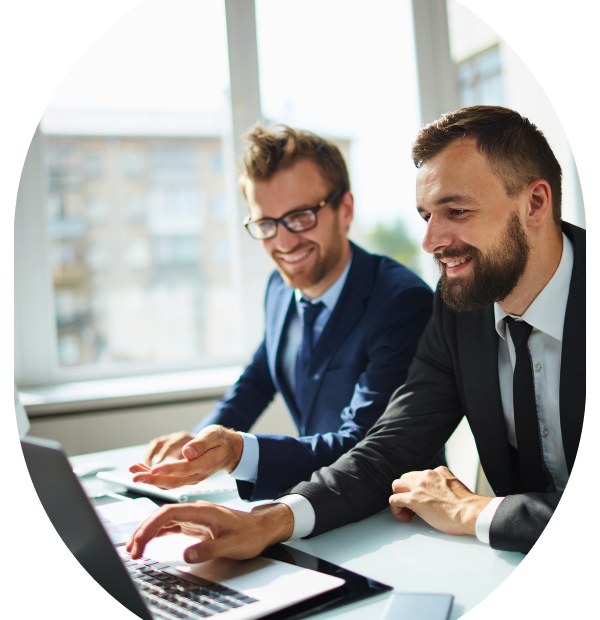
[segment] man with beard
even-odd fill
[[[250,212],[244,224],[252,237],[260,240],[277,267],[269,282],[266,297],[266,336],[244,373],[210,414],[191,433],[180,432],[152,441],[144,462],[131,466],[135,480],[167,489],[195,483],[222,469],[231,473],[236,479],[242,499],[270,499],[334,461],[359,441],[382,414],[394,389],[404,382],[419,339],[431,314],[433,292],[411,271],[388,258],[371,255],[349,241],[346,235],[353,216],[353,200],[344,159],[335,145],[313,134],[285,127],[268,130],[258,125],[246,136],[245,171],[239,182]],[[254,435],[246,433],[277,392],[281,393],[298,429],[299,439],[281,435]],[[168,455],[183,459],[175,463],[159,464]],[[435,464],[445,463],[441,453]]]
[[[496,549],[528,552],[543,531],[558,504],[574,463],[582,428],[585,404],[585,231],[561,220],[561,168],[541,131],[517,113],[502,107],[475,106],[450,113],[421,130],[412,148],[417,169],[417,210],[428,225],[422,246],[437,259],[442,276],[434,301],[434,314],[421,339],[405,385],[395,393],[383,415],[363,440],[330,467],[322,468],[276,503],[242,514],[206,503],[162,509],[139,526],[127,546],[136,558],[151,537],[162,534],[164,525],[176,531],[181,528],[203,541],[186,550],[186,561],[203,561],[214,557],[249,558],[271,544],[291,538],[313,536],[374,514],[389,504],[397,519],[407,524],[415,513],[435,528],[452,535],[472,535]],[[472,494],[446,467],[424,469],[455,429],[464,415],[468,418],[483,468],[496,498]]]

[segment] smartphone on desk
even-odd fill
[[[379,620],[447,620],[449,619],[454,597],[450,594],[409,593],[395,592],[392,593],[384,612]]]

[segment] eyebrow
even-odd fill
[[[313,208],[317,206],[321,203],[314,204],[316,203],[310,203],[312,204],[307,204],[298,206],[287,212],[285,213],[288,214],[298,211],[301,211]]]
[[[477,202],[474,198],[468,195],[460,194],[455,194],[440,198],[435,202],[435,206],[442,206],[449,203],[470,204],[476,204]],[[427,209],[417,206],[417,211],[420,213],[427,212]]]
[[[311,204],[303,205],[296,207],[291,210],[286,212],[279,218],[269,216],[265,216],[253,221],[255,222],[265,220],[281,219],[296,212],[307,211],[305,210],[311,209],[317,207],[320,203],[316,204]]]

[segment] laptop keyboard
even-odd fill
[[[176,576],[164,571],[169,566],[146,558],[132,560],[129,554],[123,547],[119,547],[118,551],[131,577],[154,618],[165,620],[173,620],[207,618],[241,606],[257,602],[257,599],[251,598],[240,592],[217,583],[208,583],[200,585],[182,577]]]

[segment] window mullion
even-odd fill
[[[240,292],[240,308],[243,308],[242,317],[242,333],[245,340],[244,348],[250,350],[255,347],[262,332],[264,321],[262,304],[251,303],[256,299],[256,292],[265,289],[266,277],[272,266],[260,244],[252,239],[243,229],[242,222],[248,212],[245,200],[237,187],[237,172],[235,163],[242,160],[244,143],[241,136],[263,117],[261,111],[255,12],[255,0],[225,0],[229,59],[232,132],[227,141],[226,152],[228,156],[228,173],[233,176],[229,185],[236,188],[234,201],[236,212],[232,221],[232,237],[235,241],[235,269],[234,280]]]
[[[45,206],[44,171],[42,137],[38,126],[32,140],[25,162],[19,185],[15,215],[15,284],[14,299],[15,333],[15,381],[19,387],[51,383],[56,379],[57,369],[56,344],[56,330],[54,315],[54,299],[50,266],[50,249],[47,233],[47,222]]]

